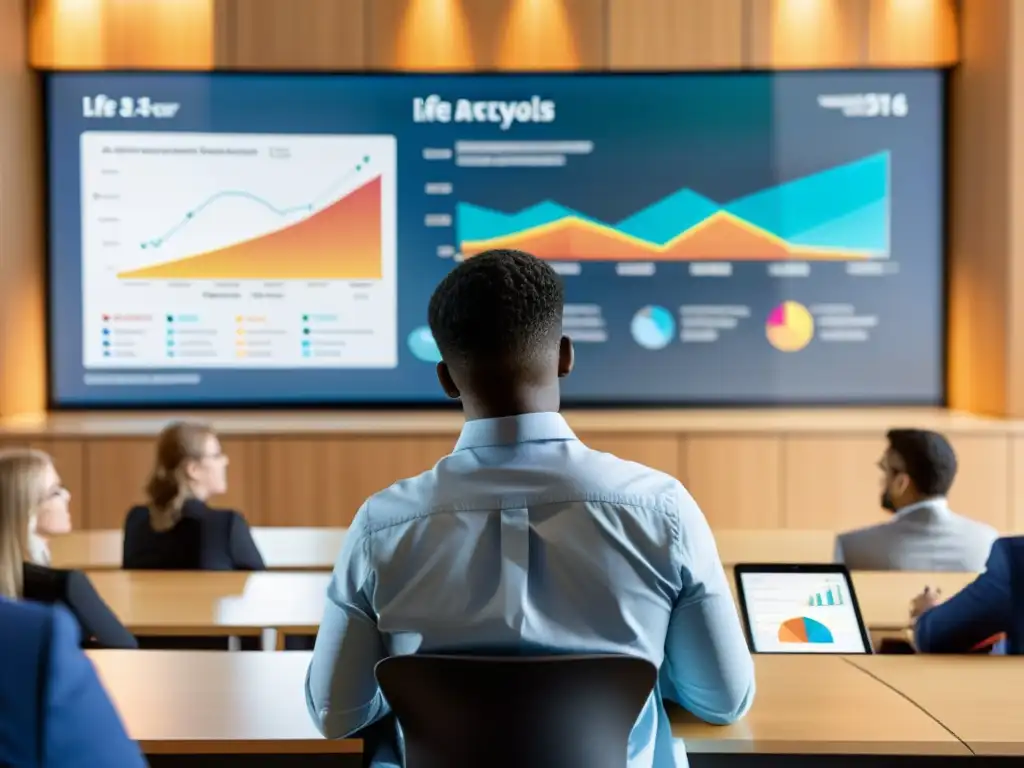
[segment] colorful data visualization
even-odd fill
[[[925,71],[628,74],[455,74],[57,73],[47,75],[52,400],[68,407],[422,404],[446,403],[434,370],[442,356],[426,320],[432,290],[453,268],[493,249],[525,250],[546,262],[564,285],[563,333],[575,344],[575,371],[560,384],[566,405],[693,405],[941,404],[944,398],[943,73]]]

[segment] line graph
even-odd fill
[[[391,368],[398,362],[397,293],[397,147],[394,135],[233,134],[145,131],[91,131],[80,135],[84,354],[87,367],[159,368]]]
[[[244,190],[223,190],[210,196],[197,206],[189,211],[175,224],[160,236],[144,241],[139,245],[144,249],[158,249],[196,219],[201,214],[218,201],[233,198],[248,200],[258,204],[267,210],[281,217],[286,217],[299,213],[311,213],[323,205],[324,201],[330,199],[330,195],[365,169],[369,169],[372,159],[369,155],[364,155],[361,161],[309,202],[287,207],[279,207],[265,198]]]
[[[83,251],[86,267],[122,280],[374,280],[393,278],[396,240],[396,143],[392,136],[147,133],[96,133],[83,134]]]

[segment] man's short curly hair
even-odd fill
[[[436,288],[429,303],[428,318],[430,329],[445,362],[473,366],[479,363],[522,364],[551,349],[561,335],[564,294],[562,282],[549,264],[529,254],[517,250],[495,249],[468,258],[449,273]]]

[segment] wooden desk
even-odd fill
[[[850,663],[867,672],[910,699],[965,743],[978,755],[1013,757],[1024,757],[1024,730],[1021,725],[1024,708],[1024,659],[1012,657],[928,656],[866,656],[849,658]]]
[[[88,574],[98,592],[130,631],[139,635],[229,636],[258,635],[265,629],[275,629],[283,634],[315,634],[321,620],[330,574],[325,572],[293,573],[102,571]]]
[[[269,570],[331,570],[343,543],[347,528],[259,527],[252,529],[253,537]],[[52,562],[55,567],[70,568],[93,571],[120,569],[122,561],[123,532],[117,528],[103,530],[77,531],[52,539],[50,543]]]
[[[231,653],[213,652],[115,651],[89,651],[89,655],[121,716],[130,736],[139,742],[147,754],[296,754],[315,753],[350,754],[362,752],[362,741],[354,739],[328,741],[319,734],[306,711],[303,684],[310,653]]]
[[[731,726],[714,726],[703,723],[677,707],[670,710],[673,737],[683,739],[688,752],[787,754],[935,755],[969,755],[969,750],[938,723],[905,698],[838,656],[756,656],[757,692],[754,705],[745,719]]]
[[[304,709],[303,682],[311,654],[303,652],[276,653],[156,652],[97,651],[89,652],[132,737],[140,741],[147,754],[214,754],[351,753],[360,750],[360,742],[321,740]],[[751,712],[742,722],[726,727],[706,725],[678,709],[672,709],[672,737],[684,739],[689,753],[829,754],[892,755],[968,755],[968,749],[937,722],[904,697],[840,657],[780,656],[757,658],[758,696]]]

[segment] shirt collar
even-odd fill
[[[920,510],[927,509],[940,512],[948,509],[948,503],[946,498],[942,496],[938,496],[908,505],[898,510],[894,517],[897,518],[902,518]]]
[[[455,446],[455,451],[488,447],[512,445],[523,443],[557,440],[567,441],[578,439],[561,414],[553,412],[540,412],[507,417],[475,420],[466,422]]]

